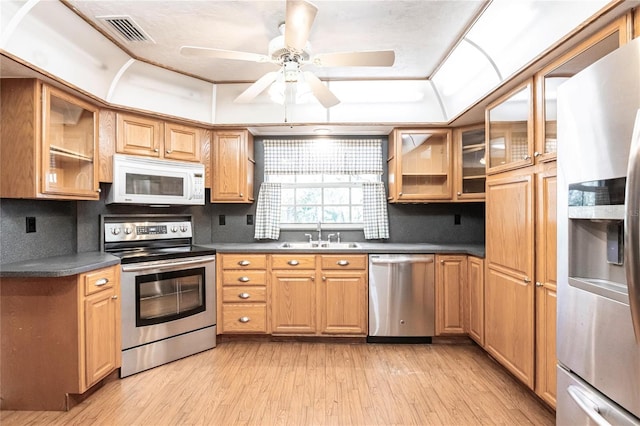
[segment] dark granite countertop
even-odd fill
[[[0,278],[13,277],[58,277],[74,275],[114,265],[120,263],[120,259],[112,255],[100,252],[87,252],[81,253],[15,262],[0,264]]]
[[[225,253],[259,252],[272,253],[276,252],[281,253],[287,253],[291,252],[300,253],[363,253],[367,254],[371,253],[400,254],[422,253],[447,254],[467,254],[483,258],[485,257],[485,247],[483,243],[449,244],[422,244],[380,243],[358,242],[359,248],[337,249],[324,248],[318,249],[303,249],[281,248],[283,242],[279,241],[273,242],[237,243],[203,244],[200,245],[213,248],[218,252]]]

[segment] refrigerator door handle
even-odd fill
[[[640,259],[640,110],[637,111],[629,157],[625,195],[624,251],[624,260],[628,289],[630,310],[636,341],[640,345],[640,263],[637,259]]]
[[[593,401],[578,387],[574,385],[570,385],[567,389],[567,391],[573,400],[580,408],[583,412],[589,416],[589,418],[599,426],[612,426],[600,413],[598,405]]]

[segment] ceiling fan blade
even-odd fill
[[[268,62],[269,58],[265,55],[247,52],[232,51],[228,50],[210,48],[193,46],[182,46],[180,49],[180,53],[185,56],[195,56],[237,60],[259,62]]]
[[[340,101],[321,81],[316,75],[308,71],[303,72],[305,80],[309,85],[314,95],[318,100],[325,108],[329,108],[337,105]]]
[[[279,71],[274,71],[268,73],[264,75],[254,83],[250,86],[235,99],[233,103],[247,103],[253,100],[257,96],[261,93],[271,84],[276,80]]]
[[[318,10],[314,5],[302,0],[287,0],[286,7],[285,30],[285,43],[288,48],[299,51],[303,50],[308,40],[311,28]]]
[[[392,50],[387,50],[385,51],[370,51],[352,52],[330,53],[316,55],[312,61],[314,65],[323,66],[334,66],[338,67],[343,66],[392,66],[395,61],[395,52]]]

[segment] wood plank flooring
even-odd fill
[[[112,380],[69,412],[30,412],[2,411],[0,420],[1,425],[207,425],[554,425],[554,414],[474,344],[443,344],[421,345],[363,344],[296,342],[262,342],[233,340],[220,343],[217,348],[123,379]]]

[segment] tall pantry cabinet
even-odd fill
[[[555,89],[568,78],[628,41],[627,23],[630,16],[624,15],[571,49],[561,54],[551,63],[540,70],[530,79],[488,106],[486,114],[487,166],[486,203],[485,342],[485,349],[552,407],[556,405],[555,348],[556,330],[556,160],[557,130]]]

